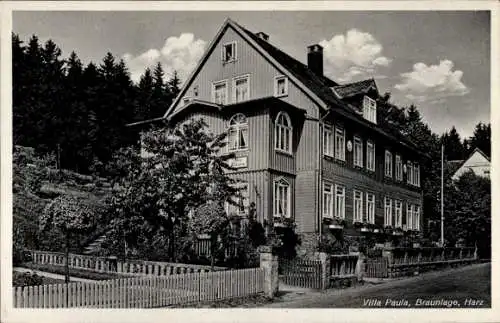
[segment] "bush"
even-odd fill
[[[16,272],[14,270],[13,274],[12,281],[14,287],[19,287],[30,286],[41,285],[43,282],[43,277],[36,274],[37,273],[26,272],[22,273]]]

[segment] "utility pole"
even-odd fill
[[[442,143],[441,150],[441,247],[444,247],[444,196],[444,146]]]

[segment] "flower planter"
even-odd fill
[[[336,230],[341,230],[345,227],[343,225],[337,224],[329,224],[328,227],[329,229]]]
[[[273,226],[276,228],[285,228],[288,226],[285,224],[280,222],[277,222],[273,223]]]
[[[370,232],[371,230],[369,228],[363,227],[359,230],[362,232]]]
[[[392,235],[395,236],[402,236],[403,234],[403,232],[399,231],[396,231],[392,232]]]

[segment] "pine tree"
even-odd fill
[[[140,121],[149,119],[151,116],[151,111],[153,103],[154,80],[150,68],[146,68],[145,72],[141,77],[138,85],[137,92],[137,96],[135,110],[135,120]]]
[[[468,142],[469,145],[468,149],[468,153],[470,153],[476,148],[478,148],[488,156],[491,156],[491,124],[485,124],[480,122],[475,127],[473,135]]]
[[[444,146],[444,150],[445,156],[447,160],[463,160],[466,156],[466,152],[463,145],[462,141],[455,127],[453,126],[450,131],[444,134],[441,139],[442,143]]]
[[[168,87],[170,91],[172,94],[173,98],[177,97],[180,91],[180,87],[181,81],[178,76],[178,72],[174,70],[172,78],[168,81]]]

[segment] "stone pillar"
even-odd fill
[[[357,276],[357,281],[360,282],[363,280],[363,276],[365,271],[365,261],[364,254],[360,252],[358,256],[358,261],[357,259],[356,267],[355,271]]]
[[[321,285],[323,290],[325,290],[330,287],[330,282],[331,266],[330,257],[327,253],[323,252],[318,252],[316,253],[315,254],[315,260],[319,260],[321,263],[322,271],[321,275],[322,273],[321,279],[322,283]]]
[[[278,274],[278,256],[273,254],[272,254],[270,246],[269,248],[261,248],[260,253],[260,266],[264,271],[264,293],[267,297],[272,298],[277,294],[279,285]]]

